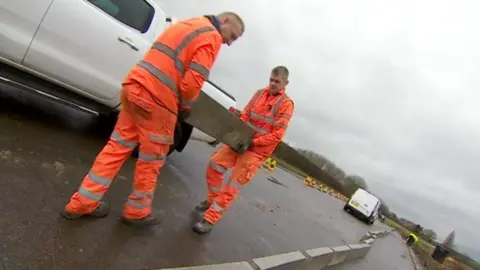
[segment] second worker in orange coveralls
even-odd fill
[[[135,147],[139,144],[139,155],[136,163],[133,189],[124,205],[123,222],[132,225],[154,225],[160,222],[159,218],[151,214],[152,210],[151,206],[160,169],[164,164],[166,156],[173,141],[173,135],[178,118],[185,118],[189,111],[192,103],[199,95],[203,83],[208,78],[209,72],[218,55],[222,43],[230,45],[242,35],[245,27],[243,21],[236,13],[225,12],[215,16],[204,16],[177,22],[165,30],[158,38],[143,58],[130,72],[124,81],[121,98],[122,106],[116,125],[108,143],[98,155],[91,169],[84,178],[77,192],[74,193],[61,215],[68,219],[75,219],[83,216],[104,217],[109,213],[109,206],[101,200],[124,163]]]
[[[285,87],[288,83],[289,70],[283,66],[277,66],[271,72],[269,86],[256,92],[241,113],[240,119],[253,128],[256,132],[250,145],[245,145],[244,150],[236,151],[225,145],[213,154],[207,168],[207,199],[194,208],[200,213],[204,212],[203,219],[195,224],[193,230],[201,234],[209,232],[221,218],[223,214],[230,206],[239,193],[241,188],[250,182],[258,169],[271,154],[282,140],[294,111],[294,102],[285,94]],[[222,188],[224,174],[229,168],[233,168],[230,178]]]

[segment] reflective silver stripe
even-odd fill
[[[215,31],[217,30],[214,27],[210,26],[204,26],[194,31],[186,36],[178,46],[176,49],[177,57],[188,45],[192,40],[198,36],[203,33]]]
[[[128,141],[124,140],[118,133],[119,132],[113,131],[111,135],[112,138],[118,143],[130,149],[136,148],[137,144],[136,142]]]
[[[138,202],[131,199],[128,199],[127,202],[129,204],[135,208],[140,209],[144,209],[150,206],[151,204],[151,200],[145,203]]]
[[[264,90],[265,89],[259,89],[261,90],[257,90],[257,91],[252,98],[252,105],[254,105],[260,96],[261,94]]]
[[[276,118],[280,118],[287,119],[287,120],[291,118],[291,114],[281,113],[277,115],[276,114]]]
[[[176,94],[178,98],[181,98],[181,95],[176,86],[176,83],[167,75],[162,71],[158,69],[151,64],[143,60],[141,60],[137,65],[145,69],[146,70],[154,76]]]
[[[233,181],[230,177],[226,185],[228,185],[235,188],[239,190],[244,186],[242,185],[234,180]]]
[[[270,133],[266,130],[262,128],[260,128],[254,125],[254,124],[249,121],[247,122],[246,123],[246,124],[256,131],[262,134],[267,134]]]
[[[209,77],[209,70],[207,68],[200,64],[195,62],[191,62],[189,68],[199,73],[203,78],[208,79]]]
[[[110,179],[102,177],[91,171],[88,174],[89,179],[98,184],[103,185],[108,187],[111,184],[112,180],[113,179]]]
[[[85,197],[95,201],[99,201],[103,196],[102,194],[99,194],[91,192],[85,189],[84,187],[80,186],[80,187],[78,191],[79,194]]]
[[[275,126],[273,127],[284,128],[286,129],[287,127],[287,125],[282,123],[277,123],[273,125]]]
[[[210,159],[209,166],[210,166],[215,170],[220,173],[224,173],[228,170],[223,167],[217,164],[211,160]]]
[[[214,27],[208,26],[204,26],[194,31],[186,36],[180,43],[175,50],[163,44],[156,41],[151,48],[163,53],[171,58],[175,63],[175,68],[179,71],[182,76],[185,74],[185,68],[182,62],[179,58],[180,53],[185,49],[192,40],[201,34],[207,32],[216,31]],[[160,81],[167,86],[175,93],[183,106],[183,99],[181,94],[178,90],[175,82],[162,71],[158,69],[149,63],[142,60],[137,65],[145,69],[158,79]]]
[[[152,192],[148,192],[144,193],[134,190],[132,191],[132,195],[140,199],[149,198],[153,198],[154,193]]]
[[[180,43],[175,50],[161,43],[157,42],[153,43],[152,49],[155,49],[163,53],[168,56],[174,61],[176,69],[180,72],[181,76],[184,76],[185,72],[185,68],[182,62],[179,58],[179,56],[181,53],[188,45],[193,39],[203,33],[207,32],[216,31],[215,27],[208,26],[204,26],[194,31],[186,36]],[[183,98],[174,81],[162,71],[158,69],[149,63],[148,63],[143,60],[141,60],[137,65],[145,69],[153,75],[164,84],[168,87],[176,94],[178,99],[181,106],[186,106],[193,101],[188,101],[184,102]],[[193,66],[190,64],[190,68]],[[207,75],[206,80],[208,77],[208,72]]]
[[[175,66],[179,72],[183,75],[185,72],[185,70],[183,64],[176,54],[175,50],[174,50],[166,45],[158,42],[155,42],[152,47],[153,48],[163,53],[168,56],[173,60],[174,60]]]
[[[272,115],[276,115],[277,112],[280,106],[284,100],[288,98],[289,97],[285,94],[283,94],[283,95],[276,103],[273,107],[271,113],[272,111]],[[259,89],[252,98],[252,105],[256,102],[260,95],[264,90],[265,89]]]
[[[256,102],[259,97],[263,91],[263,89],[259,89],[261,90],[257,90],[257,91],[253,96],[249,102],[250,103],[250,107],[251,107],[249,111],[247,113],[250,115],[252,111],[251,109]]]
[[[165,155],[154,155],[148,154],[141,152],[139,152],[138,157],[138,159],[148,162],[152,161],[161,160],[165,160]]]
[[[288,97],[285,93],[276,103],[273,107],[272,110],[272,116],[275,116],[277,113],[281,104],[282,104],[284,100],[288,98]]]
[[[208,186],[208,190],[211,192],[219,192],[221,188],[221,186],[218,187]]]
[[[175,50],[166,45],[159,42],[155,42],[151,47],[165,54],[174,60],[176,56],[176,54]]]
[[[172,144],[173,142],[173,138],[159,135],[153,134],[149,134],[148,136],[151,141],[162,143],[168,144]]]
[[[218,212],[223,212],[224,210],[225,209],[221,207],[215,202],[213,202],[212,205],[213,209],[217,211]]]
[[[261,120],[267,123],[272,124],[274,123],[274,118],[272,117],[270,117],[258,114],[257,113],[252,111],[251,114],[251,118],[258,119],[256,120]]]
[[[278,112],[280,106],[284,100],[288,98],[289,97],[285,94],[276,102],[271,111],[270,116],[262,115],[250,110],[249,114],[250,118],[263,121],[269,124],[274,125],[274,127],[282,127],[287,128],[285,125],[281,124],[275,124],[275,119],[274,119]],[[260,133],[264,134],[268,134],[269,132],[263,128],[259,128],[249,121],[249,122],[246,123],[255,130]],[[252,107],[260,95],[260,92],[264,90],[259,90],[252,99],[253,100]],[[276,117],[281,117],[288,116],[288,120],[290,117],[290,115],[282,113]]]
[[[198,29],[194,31],[185,37],[180,43],[175,50],[159,42],[155,42],[152,47],[153,48],[165,54],[171,58],[175,63],[176,68],[183,76],[185,72],[185,68],[179,57],[181,53],[188,45],[193,39],[203,33],[208,32],[215,31],[216,29],[214,27],[206,26]]]

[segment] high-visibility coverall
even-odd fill
[[[408,246],[412,246],[416,244],[418,242],[418,238],[414,233],[410,233],[408,237],[407,236],[407,241],[406,241]]]
[[[172,25],[161,34],[143,58],[130,72],[124,81],[121,98],[122,106],[115,128],[107,144],[98,155],[91,169],[84,178],[77,192],[74,193],[65,209],[68,213],[87,214],[94,211],[120,169],[135,147],[139,144],[139,154],[136,164],[133,187],[124,208],[124,217],[128,219],[142,219],[151,214],[151,205],[160,168],[164,165],[165,159],[173,140],[178,111],[189,110],[192,103],[199,95],[202,86],[218,54],[223,41],[219,32],[220,22],[213,16],[204,16],[181,21]]]
[[[240,119],[253,128],[256,132],[254,135],[252,145],[245,153],[239,154],[229,147],[224,145],[212,155],[207,170],[206,176],[208,189],[207,194],[207,202],[211,204],[209,208],[204,215],[204,219],[211,224],[215,224],[221,219],[222,215],[230,206],[239,193],[242,186],[248,184],[251,180],[260,166],[264,163],[265,159],[270,156],[281,141],[285,133],[294,110],[294,103],[286,94],[284,88],[276,95],[271,95],[268,88],[258,90],[247,104],[241,113]],[[230,178],[222,188],[224,174],[229,168],[233,168]]]

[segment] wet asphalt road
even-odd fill
[[[330,268],[330,270],[403,270],[413,270],[415,269],[406,246],[400,235],[394,231],[393,233],[383,238],[378,238],[365,258],[350,262],[346,264]]]
[[[183,153],[173,153],[162,170],[154,203],[154,210],[166,214],[166,220],[158,227],[148,230],[136,230],[122,225],[119,221],[123,205],[130,191],[134,160],[128,160],[104,199],[112,206],[111,215],[105,219],[68,221],[61,218],[59,214],[109,136],[112,124],[97,121],[88,114],[23,94],[0,85],[0,210],[2,214],[0,221],[0,269],[145,269],[186,266],[238,261],[301,249],[356,243],[361,236],[370,229],[380,229],[384,225],[376,224],[372,227],[363,224],[343,211],[341,202],[313,189],[304,187],[300,179],[280,169],[272,173],[263,170],[258,173],[253,183],[245,188],[239,199],[209,235],[199,236],[192,232],[191,227],[194,220],[190,212],[197,202],[204,199],[206,188],[204,177],[208,158],[215,149],[204,143],[192,140]],[[281,185],[268,181],[273,176]]]

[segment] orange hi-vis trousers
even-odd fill
[[[133,188],[124,207],[124,217],[131,219],[141,219],[151,214],[151,206],[160,169],[164,164],[166,156],[173,141],[173,135],[177,119],[176,115],[154,102],[145,88],[138,84],[123,85],[122,98],[122,108],[113,132],[108,142],[96,158],[91,169],[84,178],[77,192],[74,193],[66,207],[67,212],[78,214],[85,214],[94,211],[126,160],[130,156],[133,149],[139,144],[139,155],[136,163]]]
[[[204,215],[205,220],[212,224],[216,224],[221,218],[223,214],[231,205],[240,192],[241,187],[248,184],[264,161],[265,157],[254,152],[248,151],[242,154],[237,153],[224,144],[218,151],[213,154],[207,167],[207,174],[206,174],[208,190],[207,200],[211,205]],[[229,168],[233,168],[230,178],[222,189],[224,175]]]

